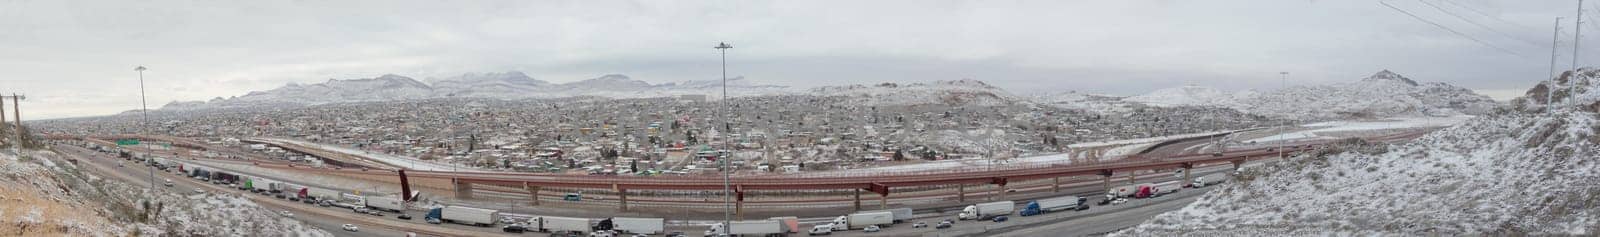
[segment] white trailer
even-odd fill
[[[544,216],[540,218],[542,222],[541,226],[545,231],[552,232],[566,231],[573,232],[587,232],[591,231],[589,219],[581,218],[560,217]]]
[[[910,220],[914,217],[913,208],[897,208],[893,209],[880,210],[890,212],[894,215],[893,216],[894,223],[902,223]]]
[[[1087,204],[1085,203],[1080,203],[1079,197],[1075,196],[1066,196],[1062,197],[1038,200],[1038,201],[1041,210],[1045,212],[1055,212],[1065,210],[1078,209],[1080,204]]]
[[[365,196],[366,206],[374,210],[393,211],[397,212],[405,210],[404,203],[400,198],[389,196]]]
[[[310,187],[307,187],[308,192],[308,196],[314,197],[320,200],[338,200],[341,196],[341,192],[336,191],[327,189]]]
[[[982,203],[965,207],[959,215],[958,218],[964,220],[971,219],[980,220],[995,216],[1011,215],[1015,208],[1015,203],[1011,201],[1000,201],[996,202]]]
[[[731,227],[729,233],[735,235],[745,235],[760,236],[778,234],[783,234],[787,233],[782,226],[782,223],[776,220],[761,220],[757,221],[742,221],[730,222]]]
[[[1199,188],[1203,187],[1217,184],[1225,182],[1227,178],[1227,174],[1223,173],[1214,173],[1211,174],[1195,178],[1190,186],[1194,188]]]
[[[833,222],[833,230],[840,231],[851,229],[862,229],[872,225],[880,225],[880,228],[894,223],[894,214],[889,211],[873,211],[869,212],[861,212],[835,218]]]
[[[462,224],[473,225],[487,226],[495,224],[500,212],[496,210],[457,206],[446,206],[441,212],[443,220]]]
[[[1153,196],[1158,196],[1170,193],[1176,192],[1183,187],[1183,183],[1180,181],[1168,181],[1154,184],[1151,191]]]
[[[664,230],[664,219],[660,218],[642,218],[616,217],[612,219],[613,229],[626,233],[630,233],[651,235],[663,232]]]

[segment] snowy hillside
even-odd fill
[[[930,83],[916,83],[904,85],[893,83],[883,83],[875,85],[827,86],[810,89],[810,93],[821,96],[845,96],[862,103],[889,105],[907,105],[932,104],[995,106],[1021,100],[1004,91],[981,81],[969,79],[951,81],[937,81]]]
[[[1340,118],[1360,118],[1402,116],[1447,116],[1464,114],[1473,115],[1488,113],[1500,104],[1490,98],[1467,89],[1440,82],[1419,84],[1406,77],[1384,70],[1358,82],[1311,86],[1300,86],[1264,93],[1241,102],[1246,106],[1238,109],[1269,116],[1290,117],[1306,120],[1314,120]]]
[[[521,72],[513,72],[476,74],[471,73],[449,78],[428,80],[433,88],[438,91],[436,96],[451,97],[480,97],[503,98],[516,98],[524,96],[529,92],[542,90],[551,85],[550,83],[532,78]]]
[[[331,79],[326,82],[308,85],[292,84],[272,90],[253,92],[236,98],[225,100],[230,103],[271,102],[282,102],[312,104],[344,102],[377,101],[413,99],[430,97],[434,94],[432,87],[408,77],[389,74],[374,78],[341,80],[337,79]]]
[[[185,192],[164,192],[150,193],[142,186],[130,185],[85,171],[77,164],[52,151],[24,150],[19,155],[7,151],[0,153],[0,195],[5,201],[0,203],[0,231],[7,235],[26,236],[333,236],[329,233],[309,226],[297,220],[279,216],[247,199],[233,194],[193,194]],[[153,197],[157,204],[152,208],[142,206],[145,197]]]
[[[1215,88],[1196,86],[1191,85],[1182,87],[1161,89],[1142,95],[1125,98],[1129,101],[1142,103],[1155,106],[1220,106],[1233,108],[1244,107],[1238,101],[1248,99],[1255,95],[1255,91],[1244,91],[1236,93],[1230,93]]]
[[[1360,118],[1473,115],[1485,114],[1501,104],[1490,98],[1467,89],[1440,82],[1420,83],[1387,70],[1383,70],[1359,81],[1321,85],[1299,86],[1264,92],[1251,91],[1227,92],[1212,88],[1192,86],[1162,89],[1143,95],[1131,97],[1124,100],[1156,106],[1221,106],[1259,115],[1307,121]]]
[[[1577,102],[1553,114],[1544,113],[1543,100],[1544,84],[1531,89],[1519,108],[1480,116],[1462,125],[1435,132],[1406,144],[1387,146],[1340,146],[1335,150],[1354,150],[1349,152],[1329,151],[1292,158],[1289,162],[1247,172],[1237,181],[1206,195],[1181,210],[1167,213],[1119,234],[1145,236],[1200,235],[1472,235],[1566,235],[1591,236],[1600,233],[1600,160],[1600,140],[1596,109],[1600,107],[1600,89],[1593,83],[1597,71],[1585,68],[1579,81]]]
[[[1038,96],[1032,99],[1041,103],[1061,108],[1072,109],[1078,109],[1098,112],[1104,114],[1124,113],[1132,108],[1131,102],[1126,101],[1124,97],[1096,94],[1083,93],[1076,91],[1067,91],[1058,93]]]

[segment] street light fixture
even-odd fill
[[[731,186],[730,170],[728,159],[730,158],[727,133],[731,131],[722,131],[718,133],[722,138],[722,151],[719,151],[721,166],[724,177],[724,219],[722,229],[725,234],[731,226],[730,200],[732,195],[730,186]],[[719,49],[721,56],[722,84],[722,97],[719,103],[718,109],[719,121],[724,124],[724,130],[729,128],[726,114],[727,92],[726,57],[726,50],[733,47],[725,42],[719,42],[719,45],[713,48]]]

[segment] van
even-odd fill
[[[814,225],[812,229],[808,231],[808,235],[830,235],[833,231],[833,226],[832,222],[827,224],[822,224]]]

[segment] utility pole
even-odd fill
[[[147,68],[143,66],[137,66],[134,70],[138,72],[140,85],[141,101],[142,132],[145,136],[149,136],[149,126],[144,82],[142,74]],[[156,184],[153,165],[147,165],[149,172],[149,180],[151,193],[156,190]],[[139,141],[146,146],[146,162],[149,162],[149,152],[154,150],[146,141]]]
[[[1279,134],[1278,145],[1278,154],[1280,159],[1284,159],[1284,152],[1283,148],[1285,143],[1288,142],[1284,138],[1288,129],[1287,125],[1287,121],[1280,121],[1281,126],[1282,130]],[[1280,86],[1281,90],[1287,90],[1286,82],[1289,72],[1280,72]]]
[[[14,121],[14,131],[16,134],[16,139],[13,143],[13,149],[19,149],[23,143],[23,139],[25,135],[23,130],[21,117],[20,114],[20,104],[19,100],[25,99],[25,96],[13,94],[9,96],[0,95],[0,118],[4,117],[4,99],[8,98],[12,99],[13,105]],[[6,120],[0,119],[0,127],[5,126]]]
[[[722,229],[723,234],[727,234],[731,225],[731,220],[730,203],[732,195],[730,186],[731,182],[731,171],[728,160],[731,156],[727,154],[729,152],[727,131],[718,132],[722,138],[723,150],[718,152],[722,170],[724,175],[724,219]],[[727,99],[726,53],[726,50],[732,48],[732,46],[723,42],[719,42],[719,45],[713,48],[719,49],[721,56],[722,84],[723,89],[722,98],[719,102],[719,121],[724,124],[723,130],[727,130],[728,124],[726,113],[728,112],[726,107]]]
[[[1576,77],[1578,73],[1579,47],[1580,49],[1581,28],[1583,8],[1583,0],[1579,0],[1577,14],[1574,27],[1575,31],[1572,65],[1572,75],[1568,77],[1568,80],[1571,84],[1568,89],[1569,95],[1569,104],[1575,98],[1574,91],[1575,93],[1576,81]]]
[[[1547,115],[1553,114],[1554,106],[1553,96],[1555,88],[1554,68],[1557,57],[1557,51],[1559,39],[1561,17],[1555,17],[1555,21],[1552,39],[1552,50],[1550,63],[1547,80],[1548,80],[1546,93],[1547,95],[1546,105]]]

